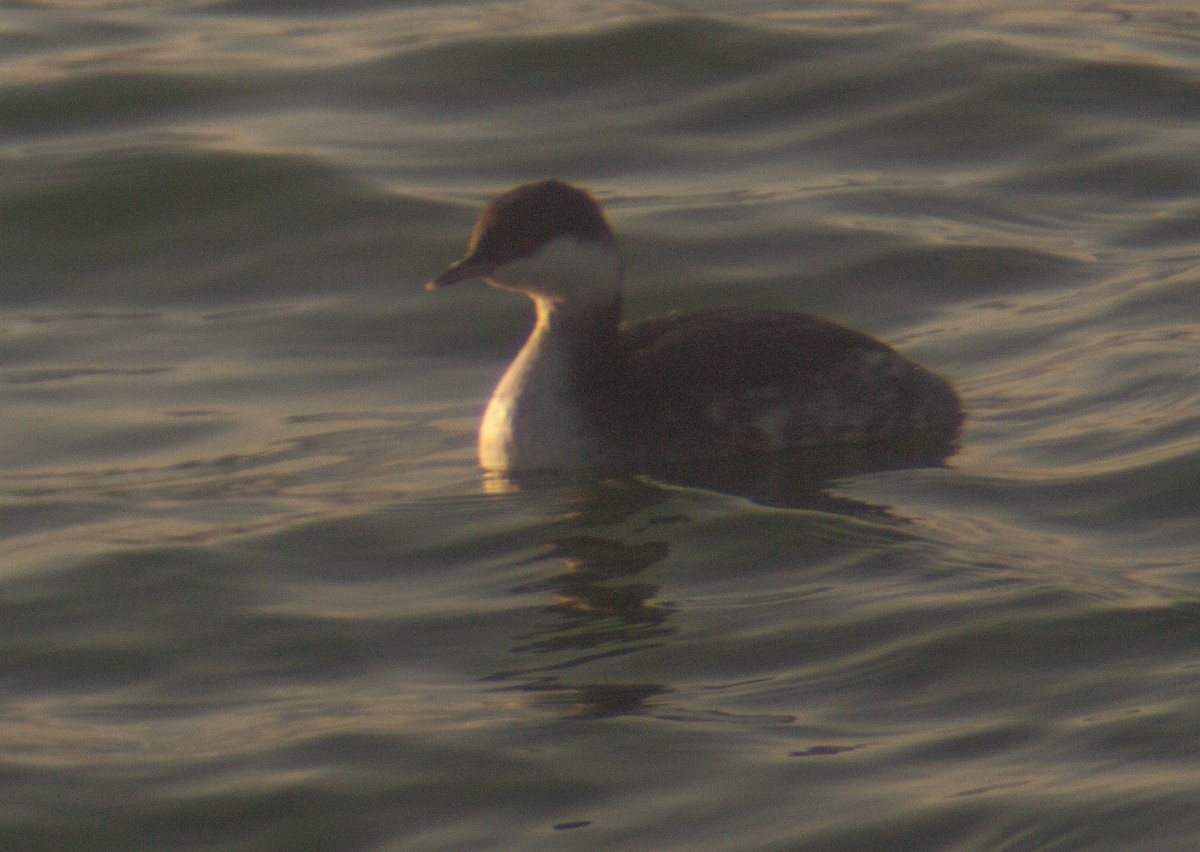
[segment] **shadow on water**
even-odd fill
[[[659,599],[660,586],[638,578],[670,555],[670,544],[666,540],[624,541],[625,536],[640,539],[659,526],[688,519],[677,515],[653,515],[675,495],[675,487],[700,488],[762,504],[867,519],[893,519],[890,507],[833,495],[830,489],[841,478],[872,472],[938,466],[954,451],[951,445],[848,448],[784,457],[739,459],[689,467],[675,466],[657,471],[657,477],[622,478],[579,484],[572,488],[561,533],[548,542],[549,549],[530,560],[559,566],[541,580],[514,589],[514,594],[548,593],[552,600],[544,607],[545,623],[517,637],[511,652],[534,659],[531,664],[492,674],[490,680],[504,685],[499,688],[533,694],[535,703],[569,719],[601,719],[649,712],[652,699],[673,691],[667,683],[635,681],[571,682],[571,676],[593,664],[663,646],[676,634],[677,604]],[[559,491],[554,486],[563,484],[541,475],[517,478],[494,476],[487,483],[492,491]]]

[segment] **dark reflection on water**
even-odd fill
[[[910,441],[864,446],[826,447],[801,452],[737,457],[705,462],[701,464],[664,466],[649,473],[665,482],[686,487],[696,487],[749,499],[764,505],[826,511],[859,516],[879,514],[884,508],[830,494],[830,487],[837,479],[876,472],[940,466],[958,449],[956,444],[915,439]]]
[[[600,483],[577,492],[577,504],[570,507],[569,527],[579,532],[568,532],[551,542],[549,551],[536,558],[561,565],[561,570],[535,583],[514,590],[517,594],[550,593],[553,599],[543,610],[549,619],[543,627],[517,637],[514,653],[535,655],[546,662],[493,675],[493,680],[517,682],[511,688],[535,694],[537,702],[564,716],[588,720],[643,712],[647,700],[670,690],[666,685],[654,683],[566,683],[566,673],[599,660],[626,655],[664,644],[676,631],[672,623],[676,605],[658,600],[659,586],[633,578],[667,557],[670,548],[664,540],[630,544],[596,532],[668,498],[668,493],[650,484],[629,481]]]
[[[687,463],[675,462],[652,465],[633,472],[638,475],[629,481],[641,480],[688,488],[697,488],[748,499],[760,505],[823,511],[860,516],[878,515],[887,509],[830,494],[831,486],[840,479],[872,473],[943,466],[959,449],[958,442],[918,438],[870,445],[825,446],[784,453],[747,454]],[[568,483],[588,485],[587,475],[562,475],[544,472],[513,474],[490,472],[485,474],[486,489],[496,493],[518,491]],[[599,511],[605,499],[594,494],[592,509]],[[629,505],[623,503],[617,508],[624,512],[630,511]]]
[[[687,485],[752,499],[759,503],[858,517],[891,517],[890,507],[832,495],[829,489],[841,477],[884,470],[940,465],[955,448],[949,446],[917,447],[910,444],[903,447],[841,448],[800,456],[738,459],[684,469],[678,466],[664,473],[665,486],[648,479],[614,479],[576,485],[566,510],[565,528],[534,561],[555,564],[561,569],[536,582],[514,589],[516,594],[549,593],[544,625],[516,637],[511,652],[536,658],[534,664],[494,673],[490,679],[507,684],[501,688],[531,693],[537,703],[567,718],[598,719],[647,712],[653,699],[671,691],[670,684],[650,682],[569,682],[570,676],[590,664],[662,646],[674,637],[677,604],[659,599],[659,585],[638,580],[639,575],[669,557],[670,545],[664,540],[629,542],[622,539],[627,534],[639,536],[667,523],[688,521],[687,517],[643,515],[671,498],[673,486]],[[553,478],[541,473],[538,477],[490,478],[492,488],[557,491]]]

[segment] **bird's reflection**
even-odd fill
[[[536,695],[537,702],[569,718],[602,718],[641,712],[645,700],[668,690],[664,684],[632,682],[566,684],[563,677],[598,661],[627,655],[663,644],[676,631],[671,622],[676,606],[658,599],[658,585],[633,579],[668,554],[668,544],[660,540],[631,544],[597,535],[567,534],[552,542],[548,551],[537,559],[560,566],[560,570],[515,592],[548,594],[552,597],[543,610],[547,623],[517,638],[514,653],[533,655],[539,663],[495,675],[496,680],[513,682],[508,687]],[[611,484],[601,485],[592,493],[604,516],[614,510]],[[566,522],[573,525],[579,522],[577,515]],[[617,488],[628,496],[629,489]]]
[[[553,510],[561,520],[554,536],[534,561],[557,567],[545,577],[514,592],[549,595],[542,626],[517,637],[512,651],[531,662],[491,676],[504,689],[529,693],[537,704],[568,718],[595,719],[646,712],[653,699],[671,691],[669,684],[631,680],[572,682],[592,664],[662,646],[675,634],[676,604],[661,599],[659,585],[638,579],[647,569],[669,558],[670,546],[657,531],[688,520],[687,515],[669,511],[681,485],[750,499],[759,503],[858,517],[889,517],[891,508],[830,494],[831,486],[843,477],[885,470],[941,465],[953,447],[909,447],[823,451],[818,455],[733,460],[689,468],[660,469],[649,476],[569,482],[547,477],[491,478],[492,490],[521,491],[557,499]]]
[[[665,483],[688,487],[694,487],[745,498],[762,505],[823,511],[855,515],[877,515],[886,508],[831,495],[830,488],[836,481],[854,476],[885,471],[941,466],[957,449],[957,444],[914,438],[885,444],[834,446],[794,452],[737,456],[688,464],[651,466],[645,473]]]
[[[859,516],[871,516],[886,512],[887,508],[830,494],[831,485],[848,477],[894,470],[941,467],[958,449],[958,444],[918,437],[890,443],[861,446],[829,446],[791,452],[742,455],[684,463],[650,463],[636,470],[604,471],[613,475],[604,482],[618,481],[695,488],[743,498],[764,506],[822,511]],[[574,475],[558,473],[506,473],[491,471],[484,473],[483,488],[489,494],[513,493],[572,483],[587,487],[600,479],[593,474]],[[592,494],[586,499],[589,521],[598,522],[605,506],[627,513],[642,507],[638,501],[630,501],[632,485],[614,495]],[[650,495],[642,493],[641,501]]]
[[[517,650],[588,650],[613,642],[626,644],[659,637],[672,608],[654,601],[659,589],[655,584],[630,582],[631,578],[667,555],[668,544],[659,541],[630,545],[594,536],[567,536],[553,544],[547,558],[560,560],[566,570],[522,591],[550,590],[555,597],[547,609],[558,617],[555,626],[530,637],[529,642]]]

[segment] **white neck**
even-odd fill
[[[523,292],[534,302],[537,320],[528,339],[496,387],[486,409],[479,433],[479,461],[485,469],[499,471],[582,469],[603,463],[610,450],[593,401],[607,390],[605,384],[615,372],[615,340],[620,308],[620,263],[611,247],[557,239],[532,258],[508,264],[489,279],[494,285]]]

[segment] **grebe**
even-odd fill
[[[621,325],[622,266],[612,231],[596,201],[584,190],[553,179],[520,186],[493,199],[477,217],[465,256],[425,285],[430,290],[474,278],[532,299],[537,317],[530,336],[493,391],[480,425],[478,450],[481,467],[494,472],[569,471],[616,467],[635,470],[745,456],[917,442],[944,458],[958,435],[963,414],[951,385],[869,336],[805,314],[765,309],[711,308]]]

